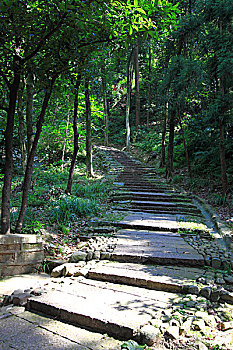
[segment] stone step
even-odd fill
[[[188,288],[187,286],[199,285],[197,281],[205,276],[206,270],[201,268],[193,267],[174,266],[148,265],[137,263],[126,263],[107,261],[99,261],[88,271],[88,278],[95,280],[105,281],[115,283],[141,287],[155,290],[178,293],[184,293]],[[214,281],[214,272],[212,272],[212,278]],[[203,286],[200,284],[199,289]],[[190,287],[190,295],[192,293]]]
[[[153,213],[138,211],[139,212],[129,211],[122,220],[116,222],[106,221],[101,221],[96,224],[99,225],[111,225],[115,227],[122,228],[134,229],[139,230],[145,230],[167,232],[176,232],[179,230],[186,232],[192,232],[193,230],[197,233],[202,233],[205,231],[209,232],[208,227],[204,225],[196,223],[190,215],[182,214],[160,213]],[[199,220],[201,218],[195,217]]]
[[[118,207],[118,206],[114,208],[119,211],[128,212],[128,211],[137,213],[137,212],[141,213],[140,212],[155,214],[164,214],[183,215],[189,215],[193,216],[198,219],[201,219],[202,217],[202,216],[199,212],[195,212],[191,210],[187,210],[179,208],[178,209],[172,208],[167,208],[163,209],[157,208],[149,208],[143,207],[137,208],[127,207],[129,208],[123,207]]]
[[[137,208],[143,207],[147,207],[147,208],[151,207],[156,208],[156,207],[163,208],[168,208],[168,209],[172,208],[191,209],[195,212],[200,212],[200,208],[199,210],[193,203],[177,202],[172,202],[153,200],[155,201],[150,200],[144,201],[136,199],[131,200],[119,201],[117,202],[120,204],[129,204],[133,207],[139,207]]]
[[[114,251],[111,255],[111,260],[125,262],[127,262],[167,265],[188,266],[204,266],[205,264],[203,255],[201,255],[182,238],[181,235],[175,232],[167,232],[143,230],[121,229],[116,233],[117,241],[117,245]]]
[[[154,318],[156,318],[157,313],[169,307],[172,302],[178,295],[175,293],[171,293],[155,290],[151,290],[107,282],[85,279],[71,278],[56,279],[55,283],[51,282],[46,292],[39,296],[32,297],[28,299],[27,306],[28,311],[42,314],[54,318],[59,321],[82,327],[95,332],[105,333],[118,339],[138,339],[139,330],[143,325],[147,324]]]
[[[174,202],[185,202],[192,203],[192,199],[189,198],[181,195],[177,195],[173,194],[157,192],[158,193],[144,192],[125,192],[127,191],[121,193],[120,191],[115,192],[117,193],[113,193],[112,198],[115,200],[125,200],[129,199],[138,200],[142,200],[140,201],[147,200],[152,201],[152,200],[168,202],[172,200]]]

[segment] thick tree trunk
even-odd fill
[[[91,108],[90,104],[89,87],[89,81],[87,77],[85,80],[85,94],[86,114],[86,160],[87,174],[89,177],[93,177],[94,176],[92,164],[92,149],[91,130]]]
[[[129,150],[130,146],[130,110],[131,92],[132,83],[133,71],[132,57],[133,55],[134,49],[132,50],[127,63],[127,92],[126,111],[126,149]]]
[[[69,125],[69,95],[67,95],[67,112],[66,129],[65,134],[63,142],[62,156],[61,161],[62,162],[61,164],[61,168],[62,172],[64,168],[64,163],[65,153],[67,137]]]
[[[73,124],[74,140],[74,148],[71,163],[69,171],[69,176],[66,191],[64,191],[68,194],[70,194],[72,189],[73,177],[75,167],[76,159],[79,147],[78,143],[79,137],[77,126],[78,108],[78,95],[79,89],[81,82],[81,75],[79,72],[76,82],[75,89],[74,108]]]
[[[173,108],[170,113],[169,128],[169,138],[168,151],[166,169],[166,177],[168,178],[172,178],[173,170],[173,165],[174,147],[174,138],[175,120],[175,109]]]
[[[17,112],[19,121],[18,130],[19,140],[21,155],[21,165],[24,172],[25,172],[27,159],[26,147],[25,138],[25,126],[23,110],[23,100],[24,82],[22,78],[18,92],[18,97]]]
[[[162,140],[161,144],[162,148],[161,151],[161,155],[160,168],[164,167],[165,165],[165,141],[167,125],[168,111],[168,103],[166,103],[165,106],[165,111],[163,127],[162,136]]]
[[[135,62],[135,100],[136,118],[136,130],[138,130],[138,126],[140,125],[140,103],[139,78],[139,63],[138,58],[139,48],[139,44],[138,37],[136,41],[135,52],[135,58],[134,56]]]
[[[34,78],[32,73],[30,71],[29,73],[26,82],[26,93],[27,91],[26,98],[26,115],[27,135],[27,154],[29,155],[33,142],[33,104],[34,84]]]
[[[6,159],[5,162],[4,175],[4,179],[2,193],[1,223],[1,234],[10,234],[10,202],[11,188],[13,168],[13,137],[14,119],[16,107],[17,94],[18,92],[20,81],[20,62],[16,56],[14,59],[14,78],[12,83],[9,87],[9,106],[7,114],[7,123],[5,133],[5,155]]]
[[[45,93],[43,104],[41,110],[41,112],[38,118],[36,127],[36,131],[31,150],[28,157],[26,170],[24,178],[22,200],[21,207],[18,220],[16,225],[15,232],[20,233],[22,229],[24,219],[27,207],[28,197],[30,187],[32,178],[33,170],[34,157],[35,157],[37,146],[42,129],[42,128],[44,121],[46,111],[52,92],[53,86],[55,82],[56,78],[54,77],[51,82],[50,88]]]

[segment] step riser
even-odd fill
[[[123,276],[106,274],[94,272],[90,271],[88,274],[88,278],[95,280],[115,283],[133,286],[149,289],[155,290],[162,291],[177,293],[182,293],[182,286],[175,284],[162,283],[143,279],[129,277]]]
[[[132,263],[149,264],[153,265],[174,266],[198,267],[202,267],[206,264],[204,264],[204,260],[192,259],[173,258],[165,257],[147,257],[143,256],[127,255],[126,254],[122,255],[118,255],[113,253],[111,256],[111,260],[114,261],[128,263]]]

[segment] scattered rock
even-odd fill
[[[69,259],[69,262],[74,262],[85,261],[87,257],[87,253],[83,251],[79,250],[79,251],[74,252]]]
[[[140,330],[140,335],[141,341],[142,343],[147,345],[150,346],[159,341],[160,337],[161,337],[161,333],[159,329],[151,325],[144,325]]]
[[[177,326],[169,326],[166,331],[164,335],[165,337],[165,338],[173,340],[177,340],[179,337],[179,327]]]

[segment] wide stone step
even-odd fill
[[[79,326],[95,332],[105,333],[118,339],[134,339],[137,335],[139,330],[143,325],[147,324],[160,312],[168,307],[177,296],[177,294],[145,289],[136,287],[91,280],[83,278],[82,280],[75,278],[71,280],[70,278],[61,279],[62,283],[57,278],[56,283],[51,283],[48,291],[40,296],[31,297],[28,301],[27,305],[27,309],[32,312],[37,312],[55,318],[56,320]]]
[[[88,278],[92,279],[140,287],[156,290],[169,292],[182,293],[187,290],[187,286],[196,285],[199,278],[201,278],[206,275],[206,270],[204,269],[193,267],[166,266],[156,265],[148,265],[137,263],[124,263],[108,261],[100,261],[91,268],[88,273]],[[214,278],[214,271],[213,273],[213,280]]]
[[[178,209],[174,208],[164,208],[166,209],[161,208],[141,207],[136,208],[130,207],[129,208],[123,207],[118,207],[118,206],[114,208],[119,211],[123,211],[128,212],[128,211],[138,213],[142,212],[146,213],[157,214],[184,215],[190,215],[196,218],[201,220],[202,218],[202,216],[198,213],[200,212],[196,212],[189,210],[187,210],[179,208]]]
[[[195,233],[206,231],[209,232],[209,228],[205,225],[196,223],[194,218],[189,215],[178,214],[164,213],[166,214],[158,213],[149,213],[141,211],[133,212],[134,211],[129,211],[122,220],[113,222],[109,221],[100,221],[97,225],[110,225],[116,227],[133,229],[140,230],[145,230],[167,232],[176,232],[179,230],[190,232],[195,231]],[[198,216],[196,219],[200,219]]]
[[[123,192],[123,190],[121,194],[119,191],[112,195],[113,200],[126,200],[128,199],[146,201],[146,200],[153,201],[151,200],[157,201],[170,202],[171,200],[174,202],[185,202],[192,203],[192,199],[189,198],[181,195],[177,195],[170,193],[154,192],[156,193],[150,192],[138,192],[134,191],[130,192]]]
[[[204,266],[204,258],[180,236],[182,235],[175,232],[167,232],[155,231],[122,229],[117,232],[117,245],[111,256],[111,259],[116,261],[153,264],[168,265],[187,266]]]
[[[133,207],[152,207],[156,208],[157,207],[161,208],[164,207],[169,209],[170,208],[180,208],[181,210],[184,209],[191,209],[195,212],[200,212],[200,208],[199,210],[193,203],[175,202],[158,201],[154,200],[155,201],[149,200],[145,201],[133,199],[134,200],[118,201],[119,204],[128,203]]]

